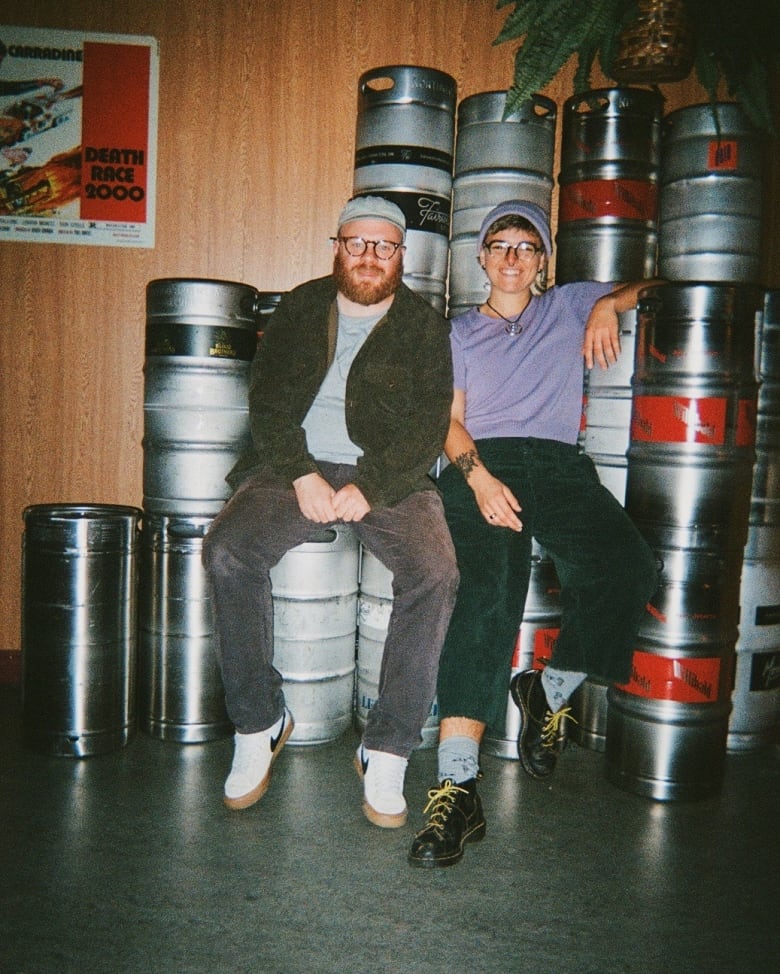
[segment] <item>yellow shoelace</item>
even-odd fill
[[[438,829],[443,825],[458,793],[467,793],[466,789],[457,786],[450,779],[446,779],[439,787],[428,791],[428,802],[423,810],[423,815],[431,811],[429,826]]]
[[[563,730],[566,719],[570,720],[574,723],[577,723],[576,719],[571,716],[571,707],[564,707],[554,713],[548,710],[545,717],[545,721],[542,727],[541,742],[543,747],[549,748],[554,747]]]

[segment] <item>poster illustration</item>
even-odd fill
[[[153,248],[155,231],[157,116],[159,58],[157,41],[150,37],[86,33],[0,25],[0,240]]]

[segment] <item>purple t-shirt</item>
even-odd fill
[[[487,316],[473,309],[451,320],[451,335],[455,388],[465,391],[465,425],[474,440],[491,437],[538,437],[576,444],[581,424],[584,366],[582,343],[587,318],[595,302],[616,287],[613,283],[579,282],[554,287],[539,296],[533,296],[521,318],[522,334],[513,336],[506,333],[504,321]]]

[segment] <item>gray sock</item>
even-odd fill
[[[440,742],[438,748],[438,769],[439,781],[450,779],[456,785],[477,777],[479,770],[479,743],[468,736],[452,736]]]
[[[553,713],[566,706],[571,695],[587,677],[586,673],[574,671],[558,670],[548,665],[543,669],[541,680],[550,709]]]

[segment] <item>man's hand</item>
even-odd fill
[[[361,490],[353,484],[347,484],[333,495],[333,506],[340,520],[346,522],[361,521],[371,508]]]
[[[332,487],[319,473],[314,472],[302,476],[293,481],[293,485],[301,513],[308,519],[318,523],[329,523],[339,520],[340,515],[336,511],[334,500],[336,493]]]

